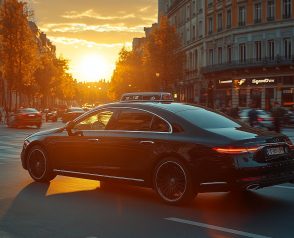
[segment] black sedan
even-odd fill
[[[36,133],[25,139],[21,157],[23,166],[34,180],[40,182],[47,182],[51,180],[57,175],[61,175],[99,180],[109,180],[130,183],[153,188],[164,201],[170,204],[181,204],[192,200],[198,192],[217,191],[246,191],[288,182],[294,180],[294,156],[292,143],[287,136],[253,129],[243,123],[206,108],[178,103],[140,102],[127,103],[121,102],[100,106],[69,122],[65,127]]]
[[[16,112],[9,115],[7,124],[9,128],[10,127],[16,127],[14,128],[29,126],[36,126],[37,128],[41,128],[42,124],[42,113],[37,110],[33,108],[20,108],[22,109],[18,109]]]
[[[66,110],[62,116],[62,122],[66,123],[67,122],[72,120],[76,118],[86,112],[81,108],[77,107],[71,107]]]

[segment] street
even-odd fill
[[[228,193],[221,193],[199,194],[191,205],[182,207],[174,207],[163,204],[153,191],[149,189],[81,179],[58,176],[49,184],[43,184],[35,183],[29,176],[28,172],[23,169],[19,158],[24,138],[38,129],[12,129],[0,124],[0,238],[37,237],[75,237],[80,238],[129,237],[166,237],[171,238],[198,237],[202,238],[209,237],[219,238],[232,237],[241,237],[264,238],[268,237],[289,238],[294,237],[294,184],[285,184],[240,195]],[[56,123],[44,123],[41,130],[47,129],[62,125],[61,121]],[[294,141],[294,129],[289,128],[282,131]]]

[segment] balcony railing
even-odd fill
[[[274,59],[268,58],[263,58],[259,60],[255,59],[247,59],[244,61],[236,60],[238,61],[232,61],[228,63],[209,65],[201,68],[201,72],[204,73],[216,72],[221,71],[232,69],[246,68],[253,67],[261,67],[274,66],[293,65],[294,63],[294,55],[292,55],[292,56],[288,58],[282,57],[275,57]]]

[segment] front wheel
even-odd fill
[[[47,153],[41,146],[37,145],[32,147],[28,153],[27,161],[27,168],[30,175],[35,181],[40,182],[48,182],[55,178],[56,176],[50,168]]]
[[[166,158],[158,163],[155,169],[153,179],[154,188],[162,200],[167,203],[173,205],[177,205],[189,203],[194,199],[197,193],[196,191],[195,184],[193,183],[191,174],[189,170],[184,163],[177,159],[173,158]]]

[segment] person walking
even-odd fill
[[[274,130],[278,133],[282,132],[281,131],[281,122],[283,115],[283,110],[280,106],[279,102],[276,101],[275,100],[274,105],[272,109],[272,114],[274,122]]]
[[[252,108],[248,113],[249,123],[251,127],[256,127],[258,124],[258,113],[255,108],[255,106],[252,106]]]

